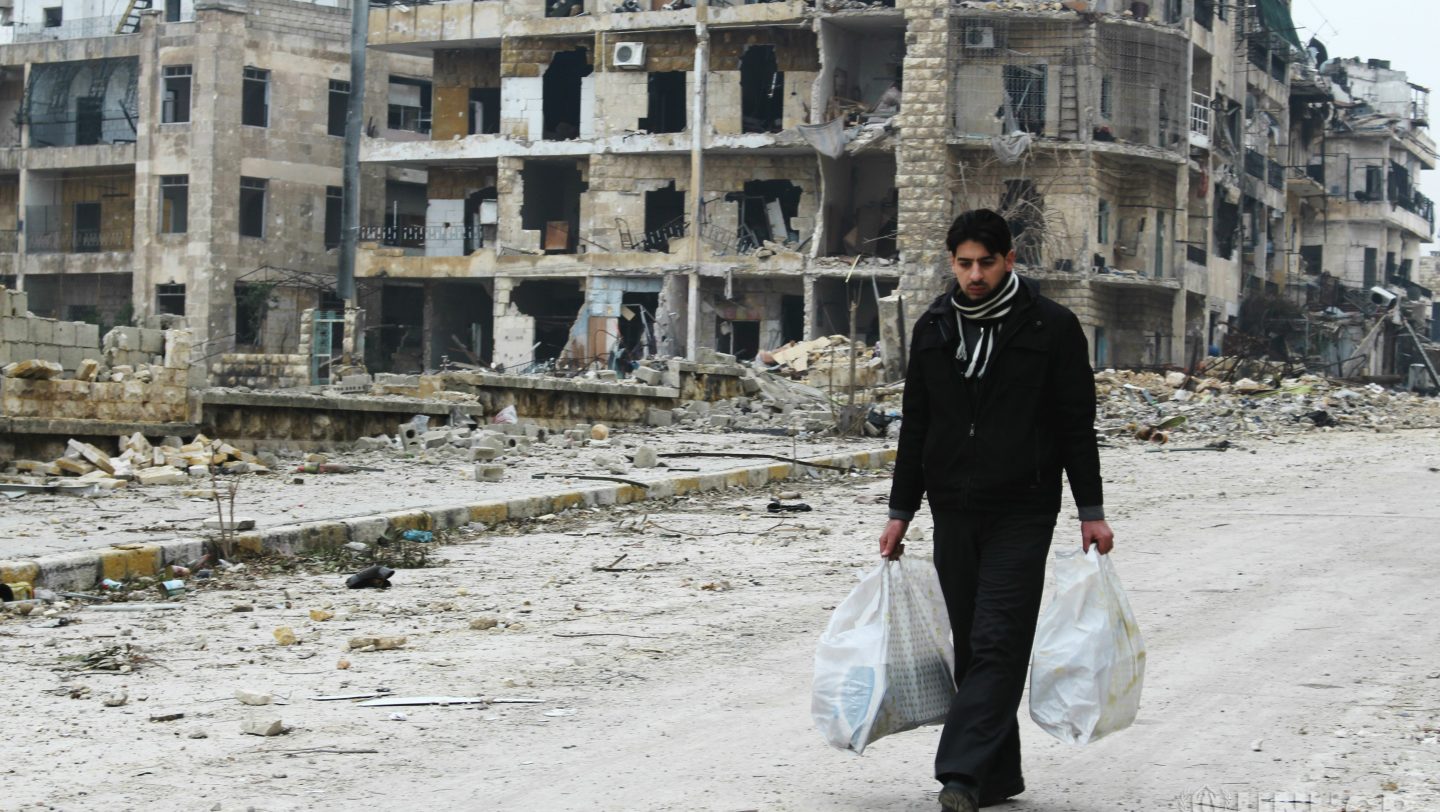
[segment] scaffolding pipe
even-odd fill
[[[703,154],[706,125],[707,85],[709,63],[708,0],[698,0],[695,4],[696,24],[695,81],[692,102],[691,176],[690,180],[691,240],[691,270],[688,281],[687,310],[686,357],[693,361],[699,358],[700,284],[702,257],[703,180],[704,176]]]
[[[354,279],[359,230],[359,159],[360,143],[363,136],[363,116],[369,0],[351,0],[350,86],[347,104],[343,168],[341,222],[342,229],[336,290],[338,297],[348,304],[353,303],[355,296]]]

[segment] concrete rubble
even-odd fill
[[[97,490],[109,490],[133,484],[140,486],[177,485],[216,473],[231,475],[251,473],[268,474],[273,470],[261,457],[241,450],[222,440],[196,435],[188,444],[178,437],[168,436],[158,445],[154,445],[141,433],[137,432],[119,439],[120,454],[112,456],[93,444],[75,439],[68,440],[66,454],[52,461],[14,460],[0,476],[0,488],[5,483],[36,485],[63,483],[91,485]]]

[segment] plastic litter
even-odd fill
[[[401,534],[401,538],[405,541],[423,543],[428,543],[434,541],[434,535],[432,531],[410,529],[405,531]]]
[[[1136,717],[1140,703],[1146,655],[1144,642],[1109,556],[1101,556],[1093,547],[1087,554],[1076,550],[1055,553],[1054,571],[1055,593],[1038,624],[1031,666],[1030,715],[1038,725],[1060,741],[1083,745],[1130,726]]]
[[[370,588],[388,589],[391,585],[389,580],[394,574],[396,570],[380,565],[373,565],[350,576],[346,582],[346,586],[351,589]]]
[[[518,414],[513,404],[503,408],[492,417],[490,422],[493,424],[518,423]]]
[[[837,606],[817,648],[812,696],[812,718],[830,745],[860,754],[869,744],[884,736],[944,721],[956,688],[953,675],[954,653],[943,595],[931,560],[908,556],[895,561],[886,561],[866,573],[851,594]]]

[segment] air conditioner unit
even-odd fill
[[[993,27],[970,27],[963,30],[963,47],[977,49],[995,49],[995,33]]]
[[[613,63],[614,67],[626,69],[642,69],[645,64],[645,44],[638,42],[620,42],[615,44],[613,55]]]

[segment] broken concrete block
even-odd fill
[[[671,410],[658,409],[653,407],[646,410],[646,421],[647,425],[657,427],[672,426],[674,421],[674,416]]]
[[[709,418],[709,425],[718,428],[729,428],[733,422],[733,416],[725,414],[712,414]]]
[[[686,402],[685,407],[692,414],[697,417],[702,418],[708,417],[713,412],[713,405],[707,401],[701,401],[694,400]]]
[[[752,396],[760,393],[761,389],[760,383],[755,378],[746,376],[740,379],[742,390],[747,396]]]
[[[614,454],[599,454],[594,459],[594,464],[598,467],[608,471],[609,473],[617,475],[627,472],[629,468],[629,464],[624,458]]]
[[[510,436],[525,436],[525,425],[518,423],[502,423],[500,424],[495,424],[495,428],[499,430],[503,435]]]
[[[282,734],[285,729],[283,722],[279,717],[253,717],[242,723],[242,734],[270,737]]]
[[[72,451],[77,455],[107,474],[115,474],[115,469],[108,454],[90,444],[71,439],[67,444],[67,454]]]
[[[646,385],[653,386],[660,386],[663,375],[661,371],[647,367],[642,366],[635,369],[632,374],[637,380]]]
[[[422,448],[421,434],[413,424],[400,424],[397,429],[397,436],[399,437],[402,448],[409,450],[418,450]]]
[[[57,377],[63,373],[63,368],[56,362],[34,359],[20,361],[7,365],[3,369],[4,376],[10,378],[45,380]]]
[[[449,444],[457,448],[464,448],[469,446],[471,433],[469,430],[452,430],[449,434]]]
[[[53,464],[65,473],[81,476],[97,470],[95,466],[82,459],[67,457],[63,457],[56,460]]]
[[[498,449],[486,446],[477,446],[470,449],[470,457],[472,461],[481,462],[489,462],[495,459],[500,453]]]
[[[1165,380],[1166,384],[1172,388],[1177,388],[1183,387],[1188,377],[1184,372],[1176,371],[1172,371],[1166,374]]]
[[[100,364],[97,360],[87,358],[81,361],[77,368],[74,376],[76,380],[87,382],[94,381],[99,373]]]
[[[166,485],[183,484],[186,480],[186,474],[178,469],[168,466],[160,466],[141,469],[134,472],[134,477],[137,483],[143,486]]]
[[[251,706],[264,706],[273,703],[273,696],[268,693],[240,689],[235,691],[235,698],[243,704]]]
[[[505,470],[505,466],[497,464],[476,463],[474,467],[473,474],[474,480],[478,482],[498,482],[502,480]]]
[[[209,467],[206,465],[197,464],[195,465],[188,465],[186,468],[187,475],[191,477],[203,477],[209,475]]]
[[[424,433],[420,438],[420,444],[422,448],[429,449],[438,448],[447,444],[449,440],[447,432],[436,430],[432,430]]]
[[[639,468],[654,468],[658,463],[658,456],[656,451],[652,448],[648,446],[641,446],[636,449],[633,460],[634,467]]]
[[[613,382],[618,380],[618,373],[614,370],[604,369],[602,370],[597,370],[595,374],[596,380],[604,382]]]
[[[407,639],[403,636],[361,636],[352,638],[349,642],[349,649],[372,649],[377,651],[392,650],[403,648]]]

